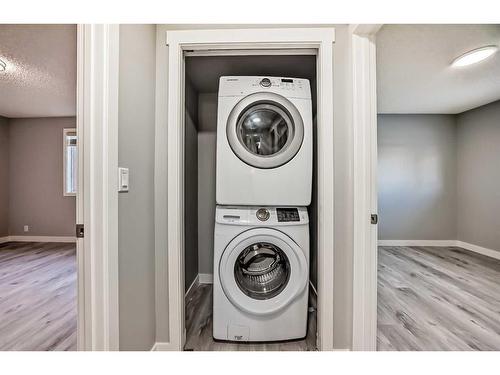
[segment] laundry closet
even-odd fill
[[[210,320],[212,315],[212,286],[214,270],[214,232],[216,213],[216,175],[218,94],[220,77],[232,76],[285,77],[308,80],[310,84],[312,104],[312,147],[313,151],[312,176],[312,199],[307,211],[309,218],[309,278],[308,331],[303,350],[313,350],[316,344],[315,299],[317,280],[317,221],[316,120],[316,54],[298,54],[292,50],[290,54],[242,55],[237,52],[216,56],[185,53],[185,91],[184,183],[185,189],[184,216],[184,274],[186,298],[185,310],[186,324],[186,350],[219,350],[225,345],[245,345],[240,343],[212,342],[212,329]]]

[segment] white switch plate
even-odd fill
[[[128,192],[129,190],[129,169],[127,168],[119,167],[118,170],[118,191],[121,192]]]
[[[29,226],[28,225],[24,225],[24,232],[29,232]]]

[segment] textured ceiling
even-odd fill
[[[378,113],[431,113],[454,114],[462,112],[500,99],[500,52],[480,63],[463,68],[453,68],[449,65],[454,58],[472,49],[491,44],[500,45],[500,25],[385,25],[377,35],[377,79]]]
[[[0,72],[0,115],[11,118],[32,117],[44,117],[75,116],[76,110],[76,25],[0,25],[0,57],[7,65],[6,71]]]

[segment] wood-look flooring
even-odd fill
[[[28,350],[35,351],[58,350],[76,350],[77,300],[77,285],[76,254],[75,243],[30,243],[12,242],[0,244],[0,350]]]
[[[500,261],[455,247],[395,247],[385,246],[379,247],[378,278],[378,330],[377,345],[380,350],[500,350]]]
[[[238,343],[219,341],[214,340],[212,336],[212,316],[213,296],[211,284],[199,284],[191,289],[186,298],[185,314],[186,316],[186,339],[185,350],[192,351],[312,351],[316,350],[316,298],[311,291],[309,301],[308,328],[306,339],[298,340],[293,340],[281,342],[257,343]]]

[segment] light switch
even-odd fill
[[[118,169],[119,174],[118,183],[118,191],[121,192],[128,192],[129,190],[129,169],[120,167]]]

